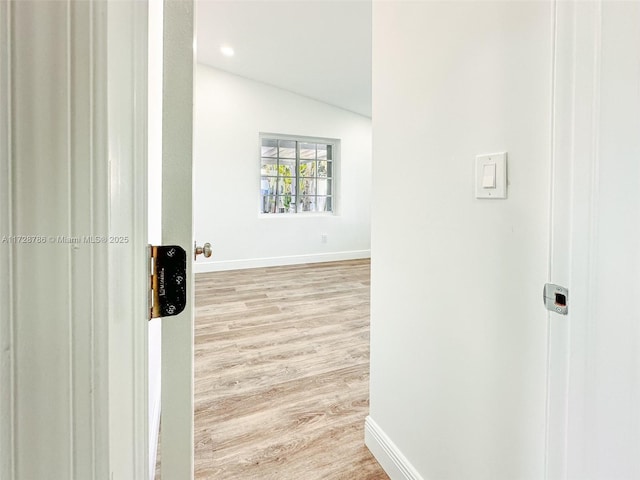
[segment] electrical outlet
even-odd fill
[[[326,233],[322,233],[324,234],[321,234],[321,243],[323,243],[323,244],[328,242],[328,235]]]

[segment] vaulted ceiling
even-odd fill
[[[196,7],[197,27],[197,61],[237,75],[272,85],[367,116],[371,117],[371,2],[366,0],[350,0],[231,1],[199,0]],[[225,57],[220,50],[221,45],[231,46],[236,54],[232,57]]]

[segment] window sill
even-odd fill
[[[304,212],[302,213],[259,213],[257,218],[289,218],[287,219],[296,218],[319,218],[332,217],[336,216],[336,212],[321,212],[317,213],[311,212]]]

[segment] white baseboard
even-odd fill
[[[370,258],[370,250],[357,250],[355,251],[349,251],[325,253],[287,256],[246,259],[223,261],[218,261],[204,262],[200,260],[194,263],[194,273],[201,273],[234,270],[299,264],[312,263],[317,263],[355,259]]]
[[[365,423],[365,444],[392,480],[425,480],[421,476],[386,434],[370,416],[367,416]]]

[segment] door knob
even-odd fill
[[[198,255],[203,254],[205,258],[207,258],[211,257],[212,253],[212,248],[211,244],[207,242],[201,247],[197,246],[197,242],[194,242],[194,260],[196,260]]]

